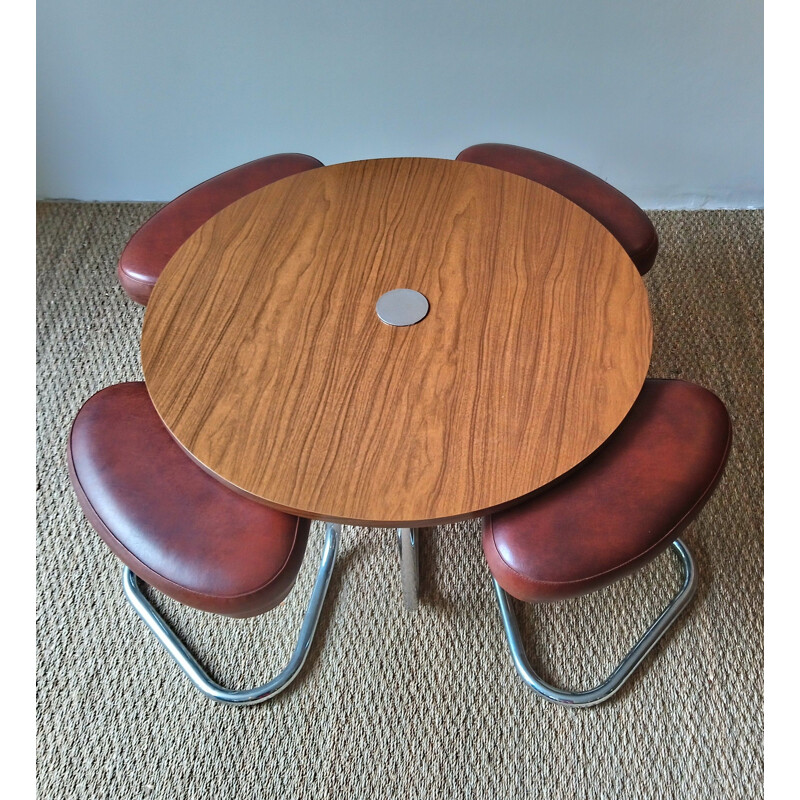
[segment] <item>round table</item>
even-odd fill
[[[159,279],[146,310],[141,350],[145,381],[156,409],[173,436],[198,463],[231,487],[268,505],[306,517],[357,524],[409,528],[474,517],[511,504],[554,481],[599,448],[626,415],[642,387],[651,356],[652,330],[646,291],[640,275],[620,245],[600,223],[561,195],[519,176],[475,164],[435,159],[401,158],[352,162],[311,170],[267,185],[225,208],[196,231],[175,254]],[[427,314],[415,324],[394,326],[379,318],[375,303],[396,288],[416,290],[428,301]]]

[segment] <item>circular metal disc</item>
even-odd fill
[[[429,306],[427,298],[415,290],[400,288],[385,293],[377,300],[376,311],[379,317],[384,323],[395,326],[410,326],[420,321],[428,314]]]

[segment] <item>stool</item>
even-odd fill
[[[278,154],[255,160],[222,173],[190,189],[166,205],[141,226],[127,244],[120,257],[117,270],[118,278],[124,290],[135,302],[146,305],[158,278],[170,259],[184,242],[204,223],[228,205],[254,191],[283,178],[324,165],[316,159],[302,154]]]
[[[589,706],[605,701],[618,690],[691,600],[696,588],[696,575],[691,555],[679,535],[696,516],[714,490],[724,468],[731,441],[731,422],[725,406],[712,392],[683,381],[647,380],[632,409],[608,441],[591,457],[553,487],[521,504],[484,518],[483,548],[492,576],[513,663],[526,684],[545,699],[564,705]],[[650,561],[672,543],[684,567],[684,582],[677,595],[606,681],[586,692],[567,692],[545,683],[529,665],[508,594],[524,602],[544,602],[582,595],[608,585]]]
[[[658,238],[655,228],[643,210],[625,195],[595,175],[573,164],[545,153],[513,145],[488,143],[471,146],[460,153],[455,160],[485,165],[516,174],[541,184],[569,199],[604,225],[620,243],[643,276],[653,266],[658,249]]]
[[[340,525],[327,525],[321,565],[295,649],[285,669],[271,681],[254,689],[229,690],[212,681],[140,590],[142,580],[179,602],[204,611],[236,617],[255,616],[276,607],[288,594],[296,581],[305,550],[311,522],[273,509],[235,493],[194,463],[164,427],[142,382],[113,385],[92,396],[76,415],[69,438],[67,455],[70,479],[86,517],[106,544],[123,563],[123,588],[128,601],[199,690],[218,702],[241,705],[263,702],[280,692],[296,677],[308,654],[331,577],[338,546]]]

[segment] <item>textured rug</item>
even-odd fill
[[[422,601],[418,614],[402,610],[396,545],[391,531],[346,527],[326,610],[304,671],[289,689],[266,705],[241,709],[219,706],[197,694],[122,598],[119,565],[84,519],[67,478],[65,447],[70,422],[86,398],[109,383],[141,379],[138,345],[144,311],[126,298],[115,279],[116,260],[127,239],[159,205],[40,203],[38,213],[37,316],[38,553],[37,558],[37,721],[38,791],[40,798],[368,798],[754,798],[763,795],[763,211],[651,212],[663,247],[647,281],[656,332],[650,375],[694,380],[719,394],[732,415],[735,441],[720,488],[684,537],[696,557],[700,580],[695,603],[613,700],[584,711],[553,706],[530,694],[513,672],[481,549],[478,523],[445,526],[429,532],[422,543]],[[592,596],[541,607],[518,607],[531,659],[546,679],[577,689],[603,679],[660,610],[679,582],[678,562],[667,552],[640,573]],[[282,668],[291,650],[321,552],[321,527],[316,523],[299,582],[283,606],[257,620],[220,619],[155,596],[157,605],[218,679],[235,686],[259,684]]]

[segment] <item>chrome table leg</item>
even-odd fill
[[[397,528],[397,534],[401,572],[402,595],[405,608],[409,611],[416,611],[419,603],[419,566],[418,543],[419,528]]]

